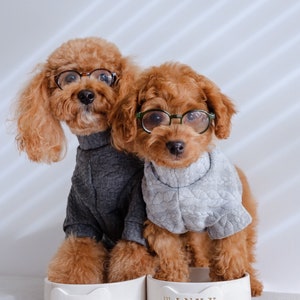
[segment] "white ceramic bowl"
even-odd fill
[[[44,300],[121,300],[146,300],[146,276],[144,276],[139,278],[131,280],[121,282],[100,284],[63,284],[51,282],[45,278],[44,295]]]
[[[190,277],[191,281],[186,283],[180,282],[175,282],[163,281],[152,278],[149,274],[147,277],[147,300],[251,300],[251,292],[249,275],[246,273],[244,277],[235,280],[215,282],[211,282],[209,278],[209,270],[205,268],[190,268]]]

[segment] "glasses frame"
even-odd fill
[[[207,131],[212,122],[215,118],[215,114],[211,112],[208,112],[204,110],[196,110],[198,109],[188,111],[183,114],[171,114],[168,112],[164,110],[160,109],[151,109],[143,112],[139,112],[136,114],[136,118],[139,120],[140,120],[143,130],[149,134],[153,131],[144,127],[143,120],[144,115],[147,113],[155,111],[162,112],[169,116],[169,123],[168,125],[170,126],[172,122],[172,119],[180,119],[180,124],[182,124],[182,120],[186,114],[193,112],[200,112],[206,114],[209,120],[208,124],[206,129],[200,132],[197,133],[202,134]],[[158,125],[157,127],[161,126],[162,125]]]
[[[80,79],[84,76],[90,77],[95,71],[100,71],[102,70],[107,72],[111,74],[112,78],[112,83],[108,86],[113,86],[117,79],[117,77],[116,73],[110,71],[104,68],[99,68],[95,69],[90,72],[80,72],[76,70],[67,70],[63,71],[58,74],[54,76],[54,80],[58,88],[59,88],[62,90],[64,89],[60,86],[59,81],[58,82],[60,76],[64,73],[69,72],[73,72],[79,75]]]

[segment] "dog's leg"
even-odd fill
[[[130,241],[124,241],[124,240],[117,243],[110,253],[109,267],[108,274],[108,282],[114,282],[128,280],[137,278],[144,275],[154,275],[156,266],[156,258],[149,253],[146,247],[137,243]]]
[[[224,239],[213,240],[211,241],[210,258],[210,273],[211,279],[217,281],[224,280],[228,280],[240,278],[245,274],[246,270],[247,252],[245,235],[242,231]]]
[[[188,258],[185,251],[183,243],[179,235],[173,234],[168,231],[157,226],[151,222],[147,220],[146,225],[144,232],[144,236],[147,240],[150,248],[152,250],[157,254],[159,261],[159,266],[156,272],[154,277],[157,279],[169,281],[178,281],[180,282],[189,280]]]
[[[256,274],[256,270],[249,264],[248,269],[247,267],[247,272],[250,276],[250,280],[251,290],[252,297],[260,296],[262,294],[263,290],[263,285],[257,278]]]
[[[90,238],[81,238],[70,236],[63,243],[49,265],[48,270],[48,279],[53,282],[72,284],[88,284],[101,283],[105,282],[105,266],[107,258],[107,251],[103,245]]]
[[[247,236],[245,229],[229,237],[223,239],[211,241],[210,258],[210,276],[212,280],[216,281],[237,279],[242,277],[246,272],[250,274],[252,296],[257,296],[261,294],[262,290],[262,286],[260,282],[256,279],[254,271],[249,260],[249,256]]]
[[[263,288],[262,283],[257,279],[256,270],[253,269],[252,265],[255,261],[255,255],[254,253],[256,241],[256,232],[257,232],[256,228],[257,224],[257,204],[255,199],[252,194],[248,181],[245,175],[241,169],[237,168],[237,170],[243,186],[243,191],[242,198],[243,204],[252,217],[252,222],[244,231],[246,235],[246,241],[247,255],[248,255],[246,271],[250,276],[251,288],[252,292],[252,296],[257,296],[261,295]]]
[[[248,258],[246,271],[250,276],[250,280],[251,286],[252,296],[260,296],[263,290],[263,286],[262,284],[257,278],[256,270],[252,267],[252,265],[255,261],[255,256],[254,252],[256,241],[256,235],[255,224],[253,223],[246,228],[247,234],[246,242],[247,244]]]
[[[190,266],[197,267],[208,267],[209,263],[208,259],[208,255],[210,240],[207,234],[208,233],[189,232],[184,235],[186,241],[186,245],[187,251],[190,255]]]

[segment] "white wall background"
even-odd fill
[[[7,123],[16,94],[30,77],[30,72],[37,63],[44,61],[51,52],[63,42],[71,38],[95,35],[103,37],[117,44],[124,54],[134,56],[139,64],[145,67],[169,60],[181,61],[190,65],[199,72],[214,80],[236,103],[240,113],[234,119],[232,137],[221,145],[231,159],[245,170],[258,200],[260,219],[257,249],[257,265],[267,290],[300,293],[300,198],[300,136],[300,91],[300,0],[218,0],[214,1],[200,0],[141,0],[101,1],[65,0],[49,1],[29,0],[23,1],[0,1],[0,35],[1,39],[0,74],[0,233],[0,275],[20,275],[44,277],[48,263],[64,236],[62,229],[67,196],[75,159],[76,138],[69,134],[70,145],[68,155],[64,161],[48,166],[29,162],[24,154],[20,156]]]

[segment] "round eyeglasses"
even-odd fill
[[[182,115],[178,114],[171,114],[166,111],[162,110],[148,110],[144,112],[139,112],[136,116],[141,122],[142,127],[145,132],[150,133],[155,128],[159,126],[167,126],[171,125],[172,119],[180,119],[180,124],[184,124],[189,126],[193,128],[197,133],[201,134],[205,132],[209,128],[211,121],[215,118],[215,114],[207,112],[203,110],[194,110],[188,111]]]
[[[111,87],[116,80],[116,74],[109,71],[110,70],[102,69],[96,69],[91,72],[88,73],[82,72],[81,73],[75,70],[70,70],[64,71],[55,76],[54,79],[57,86],[61,89],[70,84],[80,81],[82,76],[88,76],[88,77],[105,83]]]

